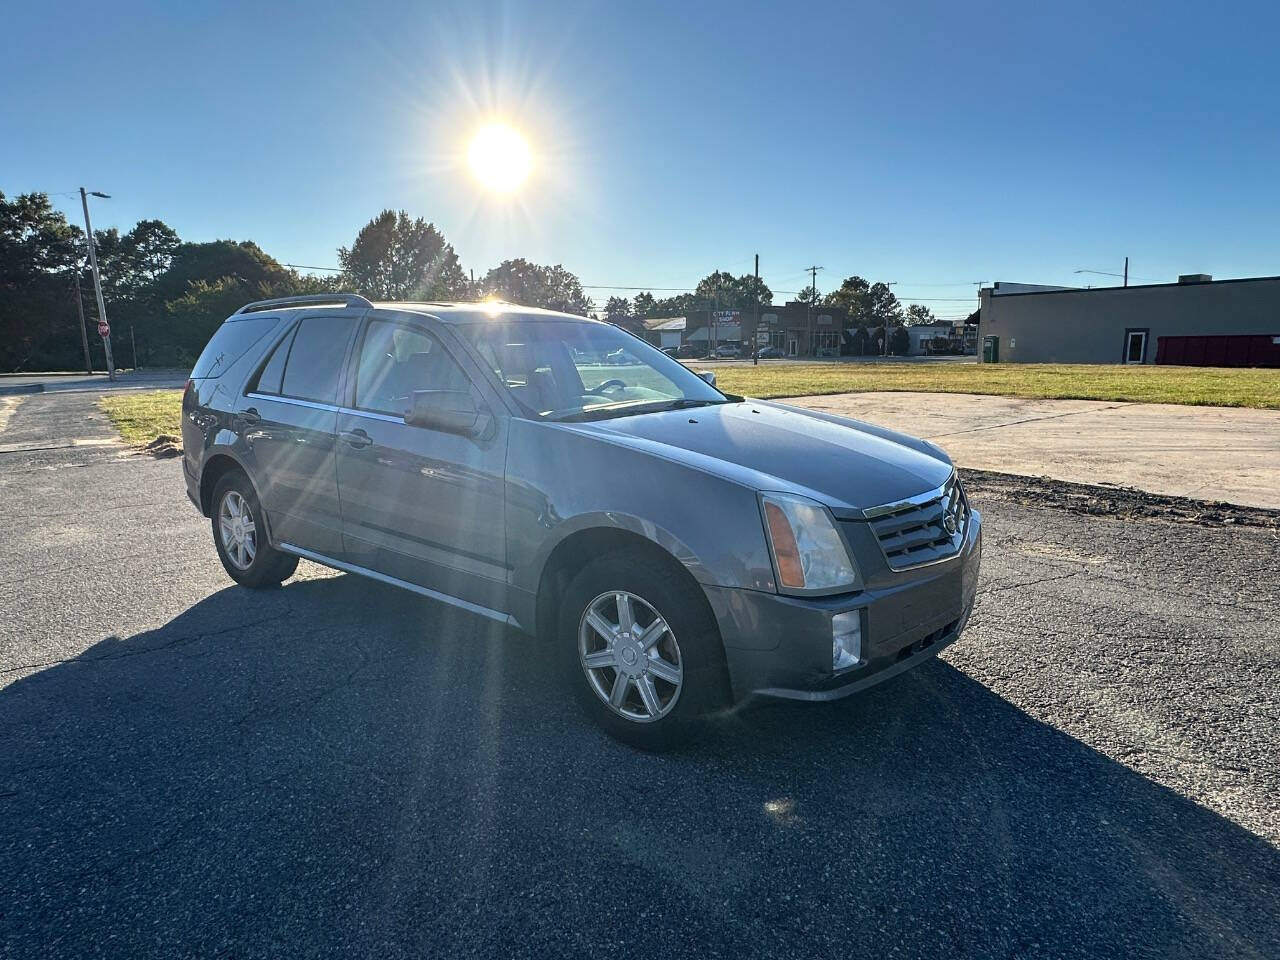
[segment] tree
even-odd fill
[[[869,327],[902,324],[902,307],[887,284],[881,282],[871,283],[857,275],[845,279],[840,286],[823,300],[825,305],[845,308],[852,324]]]
[[[72,285],[78,257],[80,231],[68,223],[64,215],[54,209],[44,193],[23,194],[9,200],[0,191],[0,370],[30,370],[80,367],[83,361]]]
[[[925,324],[929,324],[937,322],[937,318],[929,308],[921,304],[911,304],[907,307],[904,321],[907,326]]]
[[[718,302],[720,309],[735,309],[748,310],[757,305],[768,306],[772,301],[772,292],[763,281],[750,274],[734,277],[726,271],[716,271],[699,281],[695,289],[694,297],[700,299],[706,305]]]
[[[393,300],[436,299],[455,299],[468,295],[468,283],[453,248],[433,225],[422,218],[410,219],[405,211],[384,210],[361,229],[351,247],[340,247],[338,256],[347,288],[371,298]]]
[[[662,316],[657,311],[657,302],[651,292],[641,292],[634,297],[633,302],[633,311],[636,316],[642,318],[652,318]]]
[[[147,285],[152,284],[169,269],[180,243],[177,233],[161,220],[140,220],[123,239],[124,258],[128,266],[128,286],[137,292]]]
[[[796,295],[796,301],[803,304],[816,305],[823,302],[823,298],[817,293],[815,286],[810,286],[805,288]]]
[[[910,350],[910,336],[903,325],[891,329],[889,345],[889,351],[893,354],[899,356],[906,356]]]
[[[167,302],[182,297],[192,285],[201,281],[211,284],[225,276],[235,279],[250,287],[284,287],[289,283],[292,272],[266,253],[255,243],[247,241],[218,240],[198,243],[185,242],[178,245],[173,252],[169,268],[150,286],[149,295],[159,302]]]
[[[544,266],[531,263],[521,258],[508,260],[489,270],[479,285],[484,296],[492,296],[512,303],[581,315],[588,313],[594,305],[585,294],[578,278],[560,265]]]
[[[621,325],[632,316],[632,307],[630,301],[622,297],[613,296],[608,298],[604,310],[605,319],[613,323]]]

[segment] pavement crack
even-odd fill
[[[983,595],[1003,592],[1009,590],[1026,588],[1050,582],[1070,579],[1086,573],[1086,571],[1073,571],[1068,573],[1009,584],[994,584],[978,589],[978,594]]]

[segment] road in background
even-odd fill
[[[1280,955],[1280,746],[1280,629],[1275,616],[1280,546],[1274,529],[1086,517],[972,483],[986,526],[983,585],[969,632],[939,659],[859,696],[826,705],[759,704],[720,718],[702,741],[674,755],[643,755],[608,740],[569,700],[542,644],[416,596],[304,563],[283,589],[255,592],[232,586],[217,562],[208,527],[183,494],[180,461],[143,459],[114,444],[69,446],[71,439],[111,440],[90,393],[30,396],[14,412],[0,445],[44,437],[46,449],[0,454],[0,878],[0,956],[490,956],[731,957],[834,955],[1230,957]]]

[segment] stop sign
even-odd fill
[[[104,320],[98,322],[97,327],[97,331],[100,337],[104,338],[104,339],[110,336],[110,325]]]

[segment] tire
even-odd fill
[[[727,673],[719,630],[700,590],[676,564],[642,551],[630,550],[608,554],[590,563],[567,585],[560,608],[557,643],[565,677],[588,714],[613,737],[641,750],[662,751],[682,744],[698,733],[707,714],[728,702]],[[626,630],[618,594],[623,594],[633,627]]]
[[[227,574],[240,585],[254,589],[277,586],[294,573],[298,563],[298,557],[275,550],[268,542],[263,511],[252,485],[242,472],[233,470],[222,477],[215,486],[212,501],[212,533],[218,555]],[[223,529],[223,520],[228,521],[227,530]],[[240,517],[248,517],[247,521],[241,522]]]

